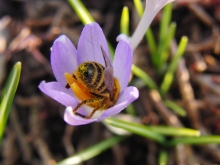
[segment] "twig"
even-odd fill
[[[142,119],[144,124],[150,124],[148,123],[155,125],[157,125],[159,123],[159,119],[157,115],[153,110],[152,104],[149,103],[151,102],[147,99],[146,98],[147,94],[146,90],[141,90],[140,93],[140,97],[139,97],[143,105],[145,110],[147,113],[147,115]]]
[[[151,90],[149,93],[149,95],[155,107],[159,112],[162,116],[167,124],[178,127],[182,127],[182,124],[174,113],[172,113],[168,108],[164,107],[166,106],[162,103],[160,95],[157,90]]]
[[[192,87],[189,80],[189,73],[185,65],[185,63],[183,59],[182,58],[179,62],[178,69],[177,67],[177,72],[176,77],[177,75],[177,81],[179,85],[180,90],[184,103],[185,101],[186,109],[193,127],[199,130],[200,130],[201,134],[205,135],[209,134],[208,132],[202,124],[201,124],[199,116],[198,111],[195,100],[193,88]],[[209,145],[205,146],[200,148],[202,148],[207,152],[208,152],[214,156],[219,160],[220,160],[220,152],[217,145]],[[177,47],[175,42],[172,42],[172,46],[171,49],[173,55]]]
[[[193,3],[189,3],[188,8],[202,21],[207,25],[211,27],[215,26],[214,25],[214,21],[210,15],[208,15],[208,14],[199,4]]]
[[[30,121],[31,129],[31,133],[33,138],[34,136],[33,143],[40,156],[42,160],[42,164],[45,165],[55,165],[56,163],[56,161],[52,158],[52,154],[50,152],[47,144],[41,136],[43,132],[40,130],[39,123],[38,111],[35,106],[34,108],[33,106],[31,113]]]
[[[65,130],[64,137],[63,135],[63,140],[62,140],[67,153],[68,156],[69,154],[69,156],[74,154],[75,150],[72,144],[71,139],[72,135],[74,131],[74,126],[68,125],[67,123]]]
[[[31,152],[30,147],[27,141],[19,121],[18,118],[17,113],[15,107],[13,107],[10,113],[10,116],[9,116],[12,126],[17,138],[22,151],[22,155],[25,162],[30,162],[32,158],[32,156]]]
[[[186,165],[186,158],[185,151],[186,153],[185,146],[186,145],[179,144],[175,147],[176,153],[176,157],[177,165]]]
[[[19,152],[18,154],[18,149],[15,143],[16,137],[14,133],[14,131],[13,131],[8,128],[7,128],[5,132],[6,135],[2,142],[2,165],[14,165],[18,158],[18,156],[20,156]]]

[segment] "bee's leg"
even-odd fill
[[[99,108],[100,107],[93,109],[91,113],[87,116],[84,118],[89,119],[90,119]]]
[[[84,117],[83,115],[79,114],[81,115],[78,114],[80,113],[77,113],[78,109],[83,105],[89,103],[93,103],[102,102],[104,98],[93,98],[91,99],[85,100],[80,103],[74,108],[73,113],[77,115],[82,116],[80,117]],[[92,116],[95,112],[97,110],[100,108],[101,108],[102,104],[96,108],[92,111],[88,117],[91,118]],[[84,118],[87,118],[87,115],[86,117]]]
[[[92,111],[89,115],[84,118],[89,119],[94,115],[94,114],[96,111],[103,107],[104,103],[103,101],[104,99],[103,97],[101,101],[100,99],[101,103],[100,106],[92,110]]]

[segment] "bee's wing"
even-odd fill
[[[107,67],[109,68],[105,68],[104,73],[104,81],[107,88],[110,92],[110,98],[113,99],[113,94],[114,90],[113,92],[114,86],[114,81],[113,72],[113,68]]]
[[[112,64],[106,53],[101,45],[100,45],[102,53],[105,63],[105,67],[108,68],[109,67],[113,68]]]
[[[107,88],[110,92],[110,97],[111,99],[113,98],[114,80],[114,76],[113,67],[110,60],[107,55],[103,48],[102,49],[102,45],[101,47],[100,45],[102,53],[105,63],[104,77],[104,81]]]

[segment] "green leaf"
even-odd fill
[[[137,11],[140,17],[142,16],[144,11],[143,6],[141,0],[134,0],[134,4]]]
[[[73,9],[79,17],[82,22],[84,25],[89,24],[93,22],[95,22],[95,20],[94,19],[86,8],[81,1],[82,0],[68,0],[69,3]],[[114,50],[112,46],[108,40],[107,43],[108,41],[108,45],[111,57],[113,60],[114,54]]]
[[[158,89],[157,85],[156,84],[147,73],[142,70],[138,67],[134,65],[132,65],[132,73],[136,76],[143,80],[150,89]]]
[[[121,33],[126,34],[128,37],[129,35],[129,12],[128,7],[124,6],[126,7],[123,7],[122,13],[121,17],[120,28]]]
[[[161,22],[160,22],[159,37],[159,41],[161,42],[162,40],[162,43],[165,38],[166,38],[169,26],[171,21],[172,11],[172,3],[170,3],[166,5],[163,10],[162,15]]]
[[[165,150],[161,150],[163,151],[160,151],[159,155],[158,164],[161,165],[166,165],[168,162],[168,154]]]
[[[152,131],[147,127],[143,125],[134,123],[128,122],[114,118],[109,118],[105,119],[105,122],[110,125],[127,130],[128,131],[138,135],[141,136],[145,137],[160,143],[163,144],[165,141],[165,137],[162,135]]]
[[[184,36],[185,37],[182,37],[178,47],[177,51],[172,60],[164,77],[160,88],[160,92],[163,97],[166,94],[170,87],[173,81],[174,75],[175,72],[180,58],[182,57],[184,53],[188,42],[188,38]]]
[[[69,3],[72,7],[83,23],[84,24],[91,24],[89,23],[95,22],[95,21],[89,12],[85,7],[81,1],[82,0],[68,0]]]
[[[12,103],[14,98],[15,92],[16,92],[20,77],[21,69],[21,62],[17,62],[12,69],[8,78],[6,82],[6,85],[3,92],[3,96],[0,107],[0,144],[2,139],[4,133],[5,127],[10,111]]]
[[[170,45],[172,39],[173,39],[176,29],[176,23],[171,23],[170,28],[169,26],[169,30],[167,30],[166,37],[162,40],[164,41],[160,41],[159,44],[158,48],[157,53],[153,58],[154,65],[156,66],[158,70],[161,70],[162,67],[167,60],[168,58],[169,53],[168,52]]]
[[[196,137],[200,135],[200,131],[188,128],[175,127],[167,126],[145,126],[147,129],[160,134],[168,136],[196,136]]]
[[[177,104],[174,102],[170,100],[165,100],[164,102],[165,106],[169,108],[179,115],[185,117],[187,115],[186,110],[185,110]]]
[[[220,136],[216,135],[208,135],[210,136],[206,136],[192,137],[176,138],[167,142],[167,146],[172,146],[180,144],[198,145],[211,144],[220,144]]]
[[[82,162],[90,159],[100,154],[104,151],[108,149],[118,143],[124,139],[125,139],[125,136],[116,136],[114,137],[108,138],[108,139],[101,142],[92,146],[77,153],[71,157],[68,158],[63,160],[63,161],[57,163],[57,165],[76,165],[82,163]]]

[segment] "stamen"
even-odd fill
[[[82,91],[80,87],[74,82],[75,83],[71,84],[71,88],[73,92],[74,92],[78,99],[82,101],[85,100],[92,98],[91,97],[91,93],[90,95],[87,91],[87,93]]]
[[[72,75],[66,72],[64,75],[67,83],[70,87],[71,85],[72,84],[76,81],[75,80],[72,76]]]

